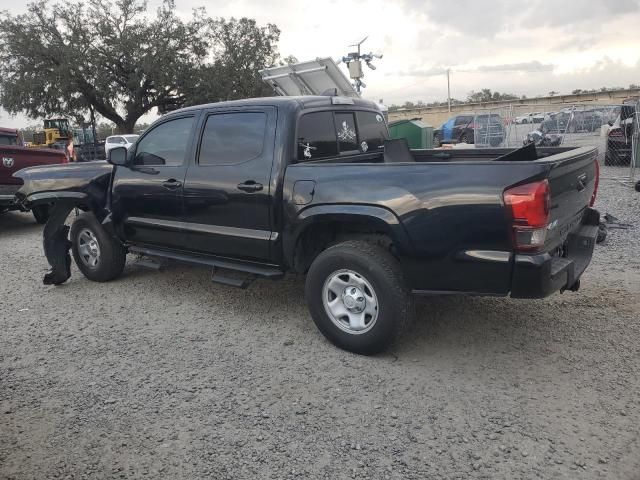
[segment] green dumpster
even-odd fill
[[[405,138],[408,144],[410,149],[429,149],[433,148],[433,127],[426,124],[419,119],[400,120],[389,123],[389,127],[390,135],[392,139]]]

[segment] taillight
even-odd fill
[[[472,129],[476,130],[474,129],[479,129],[482,127],[478,124],[472,123],[468,125],[468,128]]]
[[[599,183],[600,168],[599,163],[596,158],[595,165],[595,169],[594,190],[590,200],[589,206],[592,207],[594,206],[596,200]]]
[[[531,251],[539,249],[544,245],[549,218],[550,192],[549,182],[545,180],[522,185],[505,190],[503,196],[505,205],[509,211],[512,224],[514,246],[517,251]]]
[[[622,129],[620,128],[615,128],[610,130],[608,136],[611,137],[624,137],[624,133]]]

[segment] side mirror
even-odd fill
[[[128,149],[125,147],[117,147],[109,150],[107,160],[110,164],[118,166],[126,166],[127,164]]]

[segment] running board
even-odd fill
[[[128,252],[154,257],[158,257],[188,263],[213,267],[219,269],[223,269],[246,273],[251,275],[273,279],[281,278],[285,274],[282,270],[274,266],[258,264],[256,263],[231,260],[231,259],[178,252],[137,246],[128,246]]]
[[[242,289],[246,289],[256,279],[256,275],[252,274],[247,274],[242,277],[234,276],[234,273],[239,274],[242,272],[233,271],[229,271],[230,275],[224,275],[219,272],[220,268],[213,267],[211,280],[214,282]]]

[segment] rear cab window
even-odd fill
[[[298,163],[312,161],[345,155],[350,155],[380,150],[384,147],[384,140],[389,138],[388,130],[381,113],[366,111],[320,111],[306,113],[301,116],[298,122],[296,143]]]

